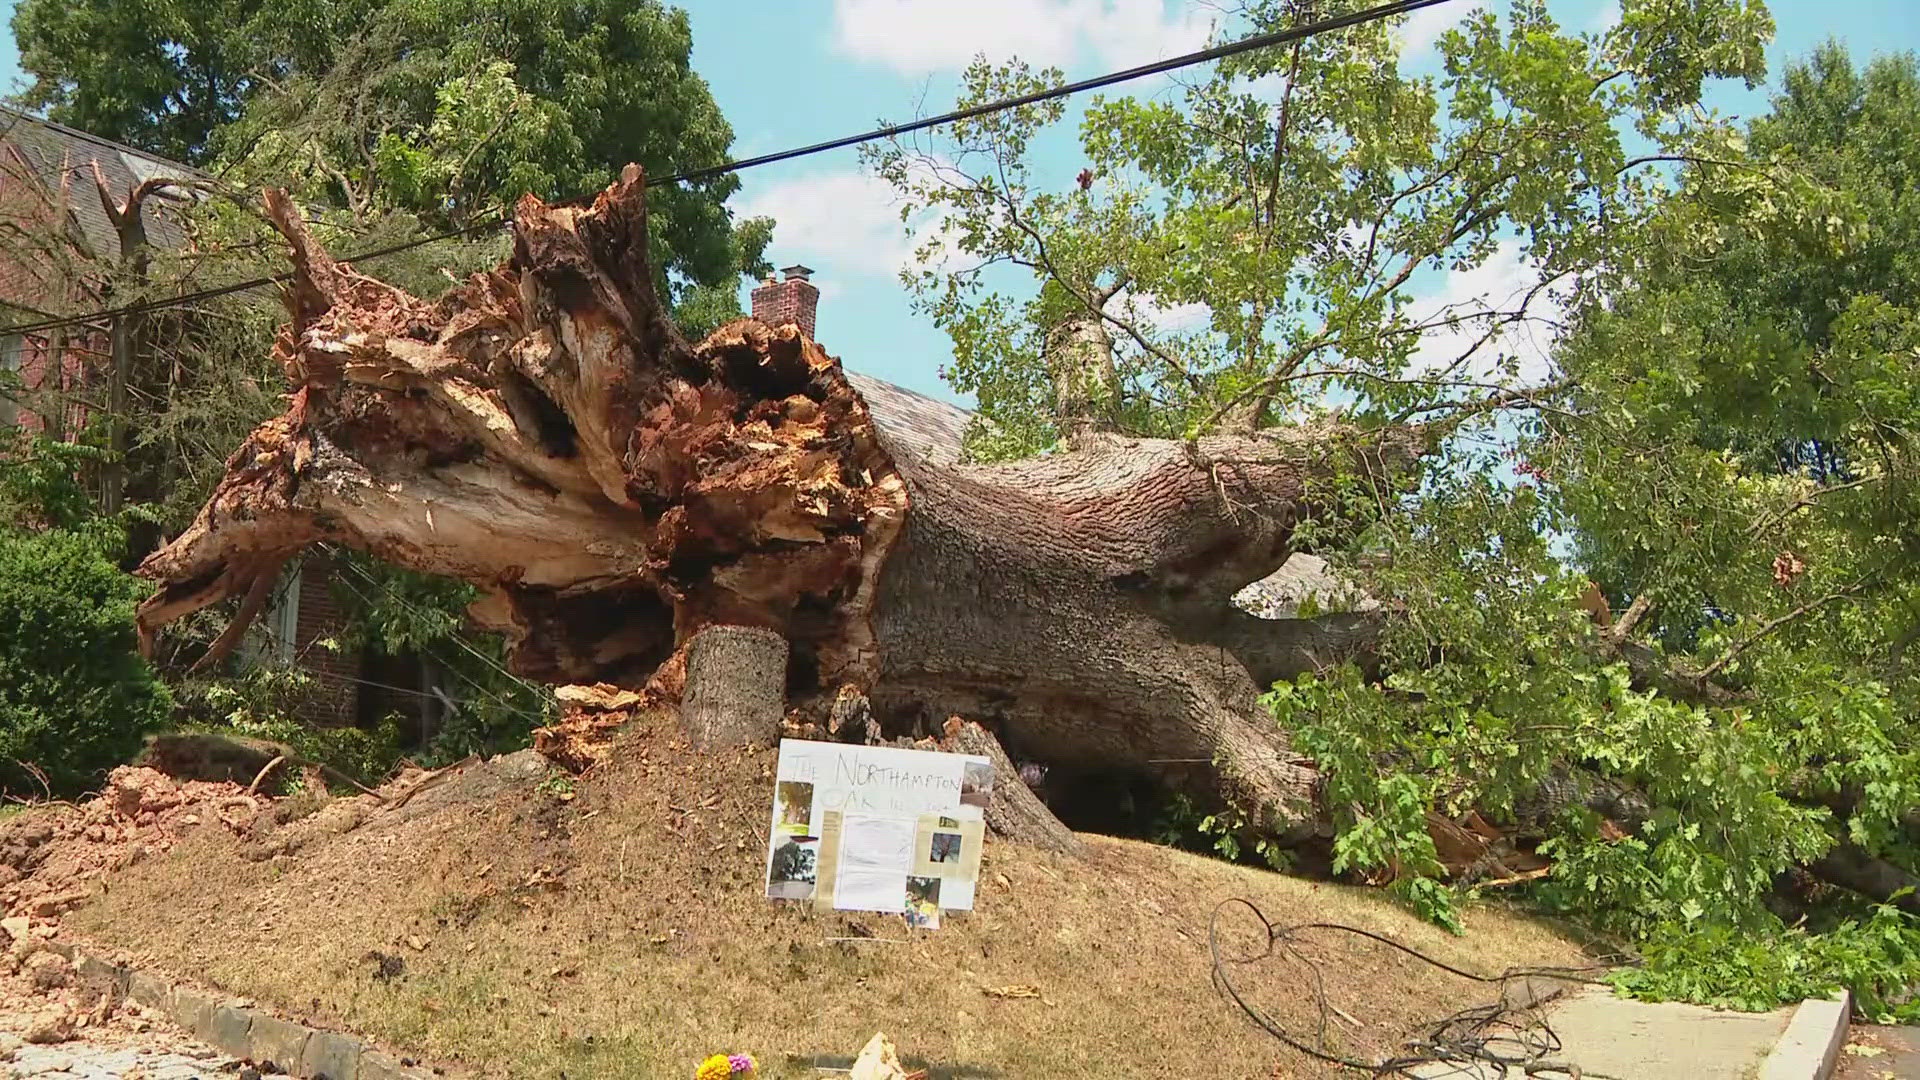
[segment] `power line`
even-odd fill
[[[1183,55],[1010,98],[1002,99],[900,124],[881,127],[874,130],[662,178],[661,183],[699,181],[746,169],[909,133],[1010,109],[1031,105],[1277,45],[1289,44],[1328,32],[1409,13],[1448,0],[1398,0],[1371,8],[1315,21],[1302,26],[1257,35]]]
[[[1053,100],[1260,49],[1288,44],[1330,32],[1411,13],[1449,0],[1393,0],[1389,3],[1287,29],[1264,33],[1187,54],[1046,89],[803,146],[645,180],[645,188],[712,180],[729,174],[970,119],[997,112]],[[144,301],[76,316],[66,316],[0,328],[0,335],[38,333],[62,327],[185,305],[292,280],[292,271],[164,299]],[[489,230],[509,223],[510,217],[504,214],[484,222],[336,260],[342,263],[358,263]]]
[[[523,689],[537,693],[541,692],[541,688],[510,671],[472,646],[456,633],[448,638],[457,646]],[[383,593],[391,600],[417,617],[425,617],[419,607],[370,574],[363,568],[349,560],[341,559],[340,564]],[[438,656],[427,651],[428,656],[437,661],[505,709],[528,716],[511,702],[485,687]],[[372,600],[349,580],[347,586],[371,606]]]

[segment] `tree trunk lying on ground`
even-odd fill
[[[1186,442],[1098,438],[1071,454],[1001,466],[937,468],[891,453],[837,362],[796,330],[740,319],[691,346],[671,323],[653,289],[640,172],[632,167],[587,210],[520,203],[512,258],[430,303],[337,264],[313,241],[285,195],[269,193],[268,211],[292,247],[291,321],[275,347],[294,387],[288,411],[258,428],[230,459],[226,476],[190,527],[140,568],[162,586],[139,612],[145,642],[165,623],[250,588],[309,543],[337,542],[411,569],[461,578],[485,590],[473,616],[509,636],[514,670],[549,683],[605,683],[677,697],[692,671],[682,648],[708,627],[753,627],[785,638],[787,704],[822,720],[843,685],[865,692],[888,735],[932,733],[952,714],[987,721],[1020,759],[1140,769],[1197,794],[1228,797],[1282,831],[1308,822],[1317,774],[1254,703],[1257,687],[1343,657],[1367,636],[1347,617],[1265,623],[1233,609],[1229,597],[1285,562],[1296,523],[1320,511],[1339,476],[1394,485],[1428,447],[1420,427],[1368,431],[1332,424]],[[703,731],[702,740],[752,738],[737,708],[726,731]],[[772,739],[764,708],[751,723]]]
[[[583,766],[597,759],[592,739],[643,698],[683,700],[691,735],[703,746],[773,739],[784,705],[830,732],[856,722],[874,740],[946,733],[951,748],[1055,766],[1137,773],[1211,804],[1232,803],[1271,837],[1302,837],[1318,827],[1316,771],[1254,702],[1262,686],[1368,652],[1389,612],[1268,621],[1235,610],[1229,598],[1286,561],[1302,520],[1326,523],[1336,495],[1398,487],[1435,437],[1417,425],[1367,431],[1334,423],[1182,442],[1087,435],[1074,452],[1007,465],[939,468],[891,451],[837,362],[793,328],[739,320],[690,346],[654,294],[641,175],[632,167],[587,210],[521,201],[512,258],[430,303],[335,263],[312,239],[286,196],[270,192],[267,210],[292,247],[291,320],[275,347],[294,389],[287,411],[250,434],[191,527],[140,567],[161,586],[138,615],[145,644],[164,624],[229,596],[256,596],[287,559],[313,542],[341,543],[410,569],[461,578],[484,590],[473,616],[508,636],[516,672],[558,685],[580,684],[585,706],[547,740]],[[1649,649],[1601,636],[1644,685],[1712,704],[1730,693],[1702,678],[1665,669]],[[995,826],[1061,850],[1074,841],[1008,774]],[[1908,880],[1845,848],[1808,870],[1874,896]],[[1460,859],[1516,869],[1493,837],[1441,822]],[[1587,784],[1562,795],[1629,820],[1640,804],[1610,783]],[[951,728],[953,715],[994,729]]]

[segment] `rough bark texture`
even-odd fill
[[[1850,842],[1841,841],[1820,858],[1806,865],[1808,872],[1824,881],[1850,889],[1881,903],[1891,903],[1912,914],[1920,915],[1920,878]]]
[[[950,722],[939,748],[948,752],[984,756],[994,763],[994,784],[984,814],[988,826],[1000,835],[1015,837],[1033,845],[1071,855],[1080,855],[1082,846],[1078,838],[1057,819],[1033,791],[1020,779],[1018,770],[995,737],[975,722]]]
[[[680,715],[695,748],[705,750],[776,742],[784,716],[788,645],[780,633],[761,627],[711,626],[697,633],[689,642],[685,661],[686,675]]]
[[[740,320],[689,346],[652,293],[640,172],[632,168],[587,210],[520,204],[512,259],[430,304],[334,263],[310,238],[284,195],[267,204],[292,249],[291,322],[275,347],[294,387],[289,410],[252,433],[194,523],[141,568],[162,586],[139,616],[147,640],[165,622],[249,587],[306,543],[334,541],[410,568],[462,578],[486,591],[473,614],[509,636],[516,671],[557,684],[601,683],[677,696],[688,643],[707,626],[758,627],[787,639],[790,704],[823,724],[843,686],[866,692],[885,734],[934,734],[950,715],[987,721],[1020,760],[1145,771],[1199,795],[1226,795],[1278,829],[1307,825],[1317,774],[1253,702],[1259,686],[1339,658],[1367,638],[1366,618],[1262,622],[1234,613],[1229,598],[1289,557],[1295,526],[1359,484],[1393,487],[1429,444],[1417,426],[1366,432],[1338,423],[1181,443],[1091,435],[1072,453],[1010,465],[940,469],[894,458],[836,362],[795,329]],[[695,700],[708,691],[701,663],[692,664]]]

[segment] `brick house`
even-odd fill
[[[4,323],[17,324],[105,305],[104,278],[119,257],[119,237],[96,193],[93,170],[98,167],[110,190],[123,198],[134,185],[153,178],[201,176],[196,170],[73,129],[0,107],[0,309]],[[108,359],[106,324],[51,329],[40,333],[0,335],[0,370],[9,373],[10,393],[0,395],[0,423],[62,438],[86,425],[88,410],[80,400],[101,382],[95,376]],[[169,208],[190,196],[181,189],[162,189],[147,216],[149,240],[157,246],[177,247],[186,239]]]
[[[119,237],[97,194],[94,170],[105,180],[109,194],[121,201],[134,186],[152,179],[207,180],[199,170],[59,124],[0,108],[0,325],[16,325],[112,305],[103,284],[119,257]],[[390,662],[370,675],[366,656],[337,655],[319,645],[345,626],[328,557],[322,553],[287,571],[272,612],[260,621],[267,641],[258,658],[298,665],[315,676],[327,690],[318,696],[307,719],[326,724],[353,724],[387,705],[377,684],[395,676]],[[0,337],[0,425],[59,438],[70,438],[86,427],[110,361],[106,323]],[[163,188],[145,205],[148,242],[157,248],[178,249],[189,242],[174,209],[194,195],[184,188]]]

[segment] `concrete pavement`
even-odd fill
[[[1730,1012],[1676,1003],[1647,1003],[1617,998],[1608,987],[1582,987],[1544,1006],[1546,1022],[1562,1047],[1551,1059],[1577,1066],[1583,1078],[1609,1077],[1615,1080],[1755,1080],[1789,1028],[1797,1007],[1787,1007],[1761,1014]],[[1419,1075],[1437,1080],[1503,1080],[1495,1068],[1440,1064],[1423,1069]],[[1506,1074],[1512,1080],[1525,1080],[1525,1073],[1516,1067]],[[1807,1072],[1796,1080],[1825,1080],[1816,1072]],[[1859,1080],[1882,1080],[1878,1075],[1868,1073]],[[1571,1073],[1546,1073],[1563,1078]]]

